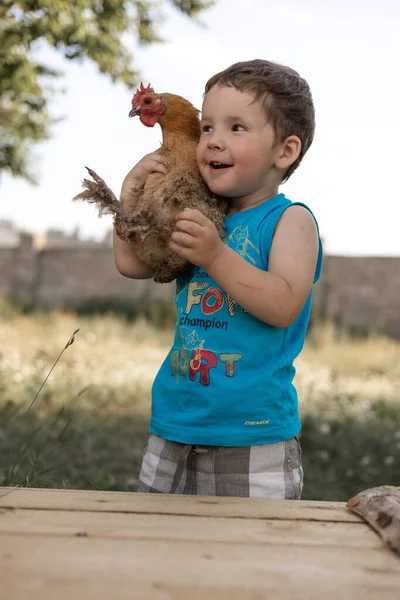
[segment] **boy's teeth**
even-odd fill
[[[213,161],[210,163],[212,167],[228,167],[231,166],[224,163]]]

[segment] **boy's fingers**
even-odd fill
[[[207,220],[207,219],[201,212],[196,209],[191,209],[187,208],[181,212],[177,215],[177,219],[192,221],[204,226],[206,224]]]
[[[175,243],[172,241],[170,241],[169,244],[170,248],[179,255],[183,257],[184,258],[188,258],[185,256],[187,252],[187,248],[185,247],[180,246],[180,245]]]
[[[193,238],[190,234],[176,231],[172,233],[170,240],[174,243],[180,246],[188,247],[192,247],[191,246],[193,239]]]
[[[144,159],[149,158],[159,158],[161,155],[161,149],[159,149],[149,153],[143,157]]]
[[[176,222],[175,231],[179,231],[184,232],[188,234],[193,237],[198,237],[203,233],[204,229],[201,225],[193,221],[181,220]]]
[[[167,170],[165,166],[161,163],[160,162],[156,162],[153,167],[153,169],[155,172],[159,172],[165,174],[167,174]]]
[[[166,174],[167,170],[162,160],[162,156],[160,152],[161,151],[156,151],[148,155],[149,159],[150,157],[152,167],[154,171],[160,172]]]

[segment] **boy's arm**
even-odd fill
[[[126,176],[123,183],[120,196],[120,200],[124,207],[131,209],[135,206],[138,191],[143,185],[149,173],[158,172],[166,175],[166,169],[162,163],[160,149],[143,157],[129,172]],[[113,247],[115,264],[118,271],[123,275],[130,278],[139,279],[151,278],[153,275],[153,269],[144,262],[138,258],[132,246],[118,237],[114,227],[113,234]]]
[[[153,269],[144,262],[139,259],[131,246],[126,242],[120,239],[116,233],[115,228],[113,229],[113,241],[114,259],[117,270],[126,277],[137,279],[142,279],[151,278],[153,275]]]
[[[241,306],[252,314],[268,324],[278,327],[287,327],[296,319],[303,307],[312,287],[318,255],[318,236],[314,219],[309,211],[303,207],[295,205],[285,210],[276,227],[269,259],[268,271],[264,271],[250,264],[220,240],[212,223],[197,211],[193,210],[183,212],[179,217],[176,230],[172,236],[172,248],[193,263],[203,267],[216,282]]]

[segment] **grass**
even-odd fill
[[[171,331],[161,332],[140,321],[133,325],[120,318],[110,316],[80,318],[73,314],[53,312],[34,316],[17,316],[0,322],[0,484],[95,489],[135,490],[142,452],[146,442],[150,401],[150,385],[165,354],[165,349],[172,336]],[[75,343],[66,349],[30,411],[27,410],[55,360],[73,332],[79,328]]]
[[[171,328],[157,329],[141,319],[132,322],[115,315],[91,316],[62,312],[40,312],[27,315],[5,304],[0,308],[0,485],[134,491],[147,438],[151,384],[172,340]],[[303,499],[346,500],[364,488],[385,484],[400,485],[400,403],[398,394],[400,373],[400,343],[378,337],[362,340],[336,339],[333,332],[326,328],[314,330],[297,365],[297,383],[303,420],[301,437],[305,475]],[[63,354],[30,410],[30,404],[63,348]],[[78,329],[74,344],[65,347],[73,332]]]

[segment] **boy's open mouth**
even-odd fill
[[[233,165],[226,164],[224,163],[213,161],[210,164],[211,168],[218,170],[219,169],[223,169],[232,167]]]

